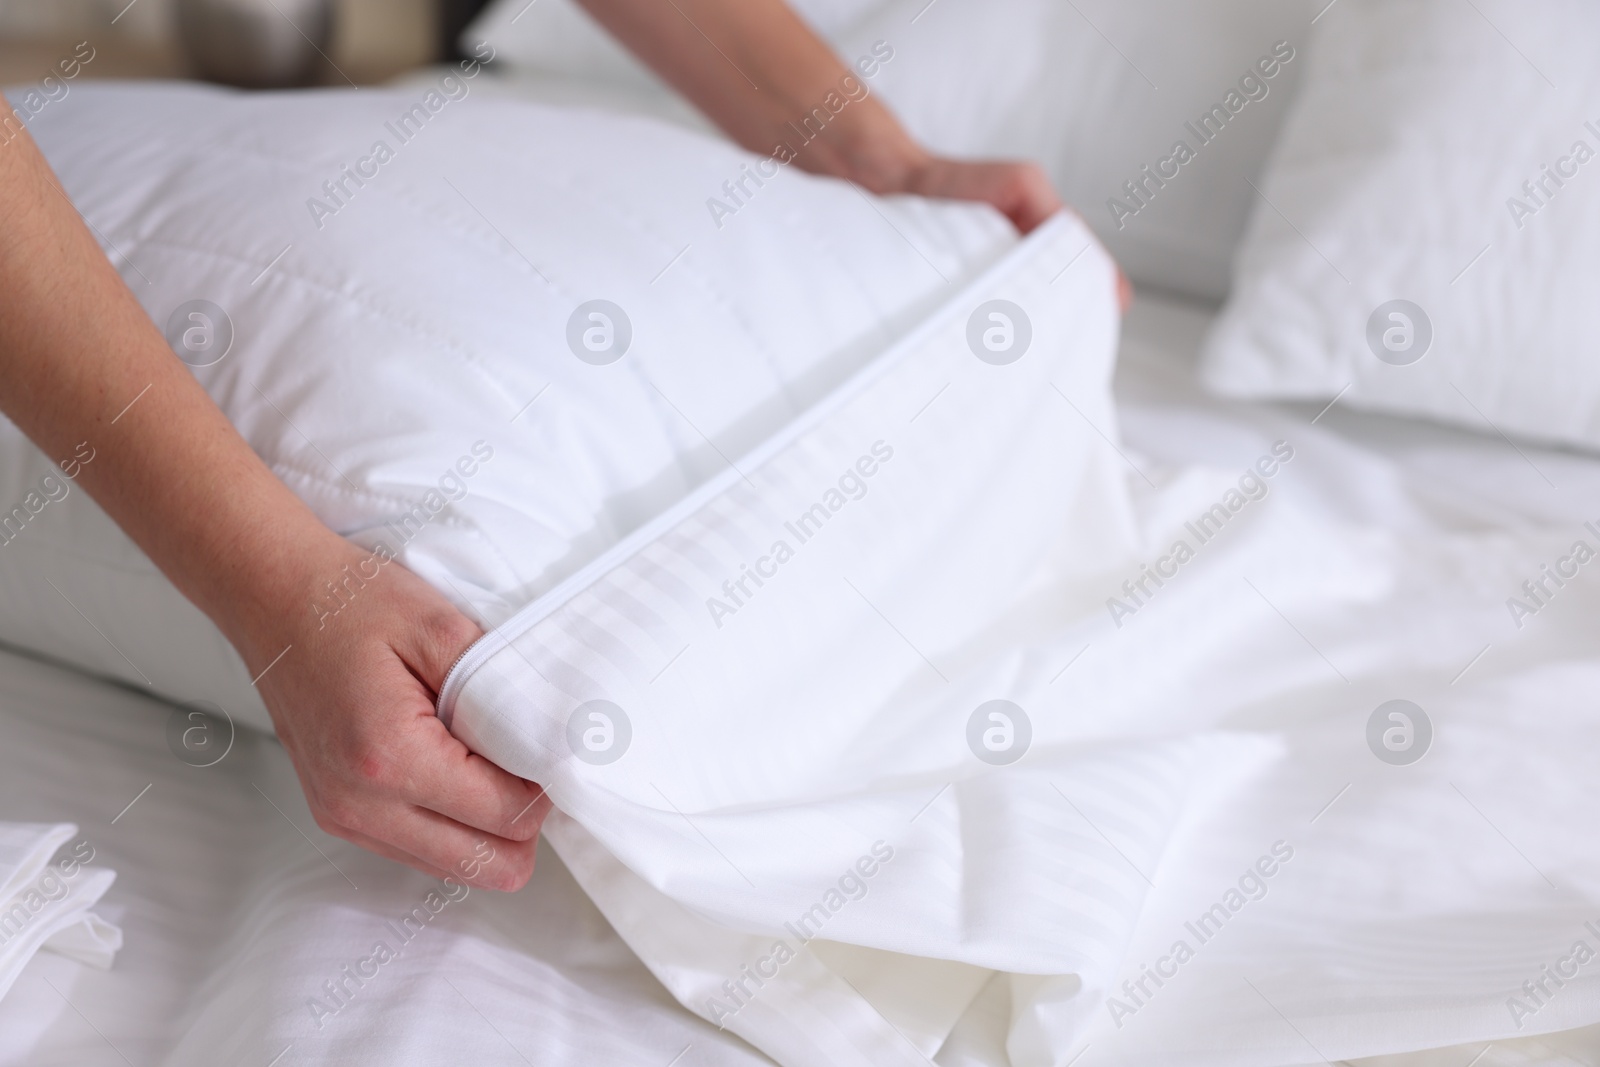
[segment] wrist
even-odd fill
[[[240,653],[253,672],[261,670],[307,627],[315,628],[317,602],[326,584],[340,580],[346,567],[357,567],[365,555],[360,548],[331,531],[307,510],[290,522],[261,527],[256,535],[239,542],[237,551],[221,558],[203,582],[205,589],[195,600]]]

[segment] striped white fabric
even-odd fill
[[[986,717],[969,745],[969,721],[987,700],[1026,702],[1038,682],[997,630],[1041,573],[1080,578],[1121,564],[1133,533],[1108,386],[1117,323],[1110,262],[1077,221],[1065,217],[1044,229],[807,415],[485,639],[447,682],[440,713],[477,752],[547,787],[563,813],[550,837],[624,936],[684,1003],[787,1063],[916,1063],[935,1052],[981,981],[910,1037],[893,1026],[806,944],[813,938],[990,969],[1081,977],[1086,986],[1104,985],[1120,957],[1169,834],[1200,778],[1249,766],[1257,742],[1208,738],[1124,745],[1076,742],[1067,716],[1006,723],[1022,761],[995,766],[979,757]],[[987,362],[981,330],[1009,326],[1028,347],[1013,363]]]

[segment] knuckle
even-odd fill
[[[530,817],[526,816],[519,819],[515,819],[502,828],[501,836],[513,841],[521,843],[532,841],[538,836],[539,828],[538,823]]]
[[[364,748],[353,754],[350,765],[351,773],[360,785],[367,788],[383,788],[388,785],[391,773],[389,760],[380,752],[373,748]]]
[[[515,891],[525,886],[531,877],[534,865],[535,851],[531,844],[517,844],[513,847],[508,847],[503,843],[486,855],[476,855],[479,862],[461,863],[458,874],[471,884],[492,890],[510,892]]]
[[[543,811],[536,801],[522,810],[519,814],[508,816],[504,824],[500,829],[500,836],[512,841],[523,843],[534,840],[538,836],[543,819]]]
[[[469,619],[454,610],[444,611],[431,611],[422,621],[423,631],[429,641],[437,647],[453,653],[463,649],[480,635],[480,628]]]

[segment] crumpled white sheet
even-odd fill
[[[120,686],[0,650],[0,814],[16,821],[68,815],[82,828],[61,856],[84,840],[119,877],[97,909],[126,932],[112,969],[102,971],[53,952],[37,953],[0,1003],[0,1064],[4,1067],[92,1067],[130,1063],[152,1067],[215,1067],[218,1063],[314,1067],[451,1067],[465,1063],[577,1067],[614,1063],[667,1063],[688,1048],[677,1067],[770,1067],[770,1060],[680,1008],[625,947],[549,850],[542,848],[533,882],[518,895],[454,890],[455,899],[331,1017],[311,1010],[345,966],[367,955],[392,924],[440,888],[438,881],[326,835],[315,826],[283,748],[272,738],[241,728],[222,762],[195,768],[169,750],[167,727],[180,710]]]
[[[55,855],[78,835],[78,827],[71,823],[0,822],[0,997],[4,996],[30,959],[42,948],[102,969],[109,969],[122,942],[121,929],[90,911],[115,881],[115,871],[85,865],[95,856],[92,843],[82,839],[63,855]]]
[[[543,784],[575,822],[555,826],[551,837],[607,913],[640,895],[601,891],[594,862],[582,863],[580,824],[648,885],[691,911],[625,925],[673,946],[640,953],[686,1004],[788,1063],[918,1062],[935,1052],[991,968],[1077,974],[1103,984],[1121,953],[1143,894],[1141,877],[1091,826],[1108,819],[1128,835],[1121,849],[1151,863],[1200,782],[1239,775],[1273,747],[1259,738],[1210,736],[1054,750],[1065,720],[1035,720],[1032,746],[1051,757],[989,777],[967,746],[967,719],[979,704],[1044,679],[1045,662],[1017,663],[1003,614],[1045,567],[1059,581],[1083,583],[1126,555],[1134,529],[1115,449],[1108,383],[1117,334],[1111,263],[1077,220],[1063,216],[865,372],[861,378],[737,470],[720,496],[714,484],[641,534],[655,539],[614,567],[524,632],[501,630],[489,644],[513,643],[485,662],[443,712],[474,749]],[[960,991],[919,1014],[908,1035],[886,1028],[840,973],[789,954],[825,923],[827,939],[948,961]],[[574,759],[566,737],[589,722],[586,700],[619,704],[632,732],[617,760],[594,766]],[[998,298],[1032,329],[1030,346],[1017,362],[991,366],[969,348],[972,324],[991,325],[980,305]],[[733,587],[753,567],[768,574],[765,585]],[[742,932],[720,936],[698,916]]]
[[[1004,1051],[1014,1065],[1123,1063],[1266,1064],[1379,1055],[1574,1028],[1600,1020],[1600,966],[1529,994],[1544,965],[1566,967],[1578,940],[1600,947],[1597,852],[1585,847],[1600,726],[1584,709],[1600,678],[1593,655],[1595,592],[1573,585],[1539,622],[1561,618],[1562,632],[1510,627],[1503,600],[1582,531],[1477,525],[1406,493],[1383,463],[1341,450],[1298,418],[1238,430],[1233,469],[1161,464],[1122,452],[1106,382],[1115,324],[1107,264],[1098,254],[1065,271],[1082,232],[1061,222],[959,297],[859,389],[773,451],[747,459],[719,498],[692,501],[632,556],[624,549],[582,575],[587,587],[539,604],[441,709],[474,749],[547,786],[560,809],[547,834],[618,931],[683,1003],[788,1065],[924,1063],[975,1013],[1005,1002]],[[872,484],[727,617],[706,605],[877,440],[896,450]],[[1036,357],[997,369],[974,360],[964,337],[969,312],[998,295],[1030,310]],[[1367,747],[1368,716],[1392,698],[1419,702],[1436,733],[1422,762],[1391,766]],[[1031,749],[1013,766],[989,767],[967,745],[969,715],[997,697],[1021,704],[1032,724]],[[622,708],[632,735],[614,763],[577,759],[590,716],[598,699]],[[1182,537],[1195,552],[1162,585],[1127,590]],[[1185,525],[1218,503],[1230,508],[1225,528],[1204,539]],[[1315,507],[1293,487],[1311,466],[1322,495]],[[867,857],[875,873],[843,881]]]
[[[173,759],[162,733],[171,709],[118,687],[0,652],[0,791],[7,819],[74,818],[120,878],[105,903],[128,936],[113,970],[101,973],[51,953],[40,953],[0,1005],[0,1064],[52,1067],[123,1063],[108,1041],[135,1063],[183,1067],[229,1062],[383,1067],[528,1062],[542,1067],[612,1062],[751,1067],[771,1061],[679,1008],[642,969],[549,851],[528,890],[510,897],[478,893],[446,910],[394,969],[319,1030],[305,1002],[342,964],[369,950],[370,933],[424,894],[429,880],[322,834],[312,823],[280,746],[244,730],[224,763],[200,770]],[[1294,440],[1297,454],[1267,504],[1342,525],[1537,538],[1579,524],[1600,491],[1600,462],[1527,448],[1555,490],[1500,440],[1333,409],[1310,426],[1321,405],[1283,410],[1217,402],[1194,392],[1188,363],[1208,316],[1144,296],[1126,320],[1117,376],[1122,449],[1160,484],[1168,467],[1238,471],[1278,438]],[[1382,905],[1393,886],[1413,884],[1409,909],[1445,880],[1418,881],[1430,857],[1418,857],[1397,877],[1381,876],[1387,852],[1363,859],[1364,837],[1436,812],[1410,803],[1441,788],[1415,779],[1445,748],[1410,768],[1377,767],[1311,824],[1311,818],[1345,781],[1305,757],[1314,737],[1268,790],[1245,791],[1160,866],[1134,936],[1160,949],[1130,948],[1117,984],[1166,951],[1173,933],[1234,882],[1281,818],[1309,826],[1283,876],[1311,859],[1322,866],[1297,883],[1274,878],[1269,896],[1232,921],[1223,937],[1248,934],[1261,906],[1292,890],[1300,911],[1349,896]],[[1556,780],[1472,770],[1493,792],[1471,798],[1556,880],[1546,858],[1588,851],[1589,786],[1566,771],[1589,758],[1576,737],[1570,753],[1530,743]],[[1144,1062],[1232,1062],[1225,1039],[1254,993],[1218,958],[1229,942],[1217,938],[1139,1014],[1082,1053],[1090,1065],[1142,1029],[1179,1047],[1189,1034],[1211,1035],[1209,1052],[1156,1055]],[[1469,815],[1429,845],[1431,860],[1454,858],[1467,880],[1442,895],[1437,908],[1449,914],[1463,894],[1539,908],[1549,891],[1495,832]],[[1371,1067],[1488,1067],[1565,1067],[1592,1059],[1600,1027],[1535,1037],[1543,1011],[1514,1040],[1472,1041],[1464,1027],[1452,1047],[1360,1060]],[[1014,1010],[1026,1007],[1038,983],[1001,974],[988,979],[935,1059],[943,1067],[1003,1067]],[[902,1010],[901,1001],[957,988],[947,967],[813,941],[846,976],[883,1011]],[[1532,650],[1512,657],[1587,660],[1581,619],[1596,606],[1581,597],[1564,619],[1542,612]],[[1241,971],[1271,998],[1284,976],[1267,937],[1254,938]],[[1220,714],[1219,721],[1252,729],[1293,729],[1294,704]],[[1283,1063],[1316,1062],[1283,1020],[1262,1019],[1242,1029],[1285,1040]],[[1500,641],[1451,688],[1459,664],[1433,683],[1452,693],[1504,668]],[[1353,736],[1370,708],[1334,714],[1326,733],[1370,760]],[[1067,686],[1105,651],[1095,645],[1048,690]],[[1322,971],[1339,964],[1339,925],[1325,930]],[[1475,767],[1483,749],[1451,751],[1450,774]],[[1319,1018],[1289,1017],[1330,1055]],[[1513,952],[1534,976],[1540,945],[1516,943]],[[1294,621],[1326,651],[1320,619]],[[1417,575],[1418,617],[1434,600]],[[1504,603],[1477,601],[1473,609],[1498,618]],[[1406,627],[1364,635],[1375,647]],[[113,826],[106,825],[152,782],[154,786]],[[1594,885],[1568,857],[1575,886]],[[1240,1063],[1271,1058],[1241,1045]],[[1181,1000],[1189,1031],[1170,1023]],[[1166,598],[1135,622],[1156,622]],[[1195,1015],[1214,1005],[1223,1010],[1216,1022]],[[1540,737],[1570,733],[1553,721]],[[1073,693],[1073,706],[1105,679]],[[1462,802],[1446,785],[1439,801]]]

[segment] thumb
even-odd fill
[[[471,645],[484,635],[483,628],[447,604],[442,609],[430,612],[413,632],[400,650],[406,663],[433,695],[437,696],[449,671]]]
[[[438,694],[450,669],[471,644],[483,636],[484,631],[478,624],[463,614],[438,591],[408,572],[400,572],[404,579],[397,592],[403,603],[397,617],[407,620],[391,638],[392,646],[412,673],[434,696]]]

